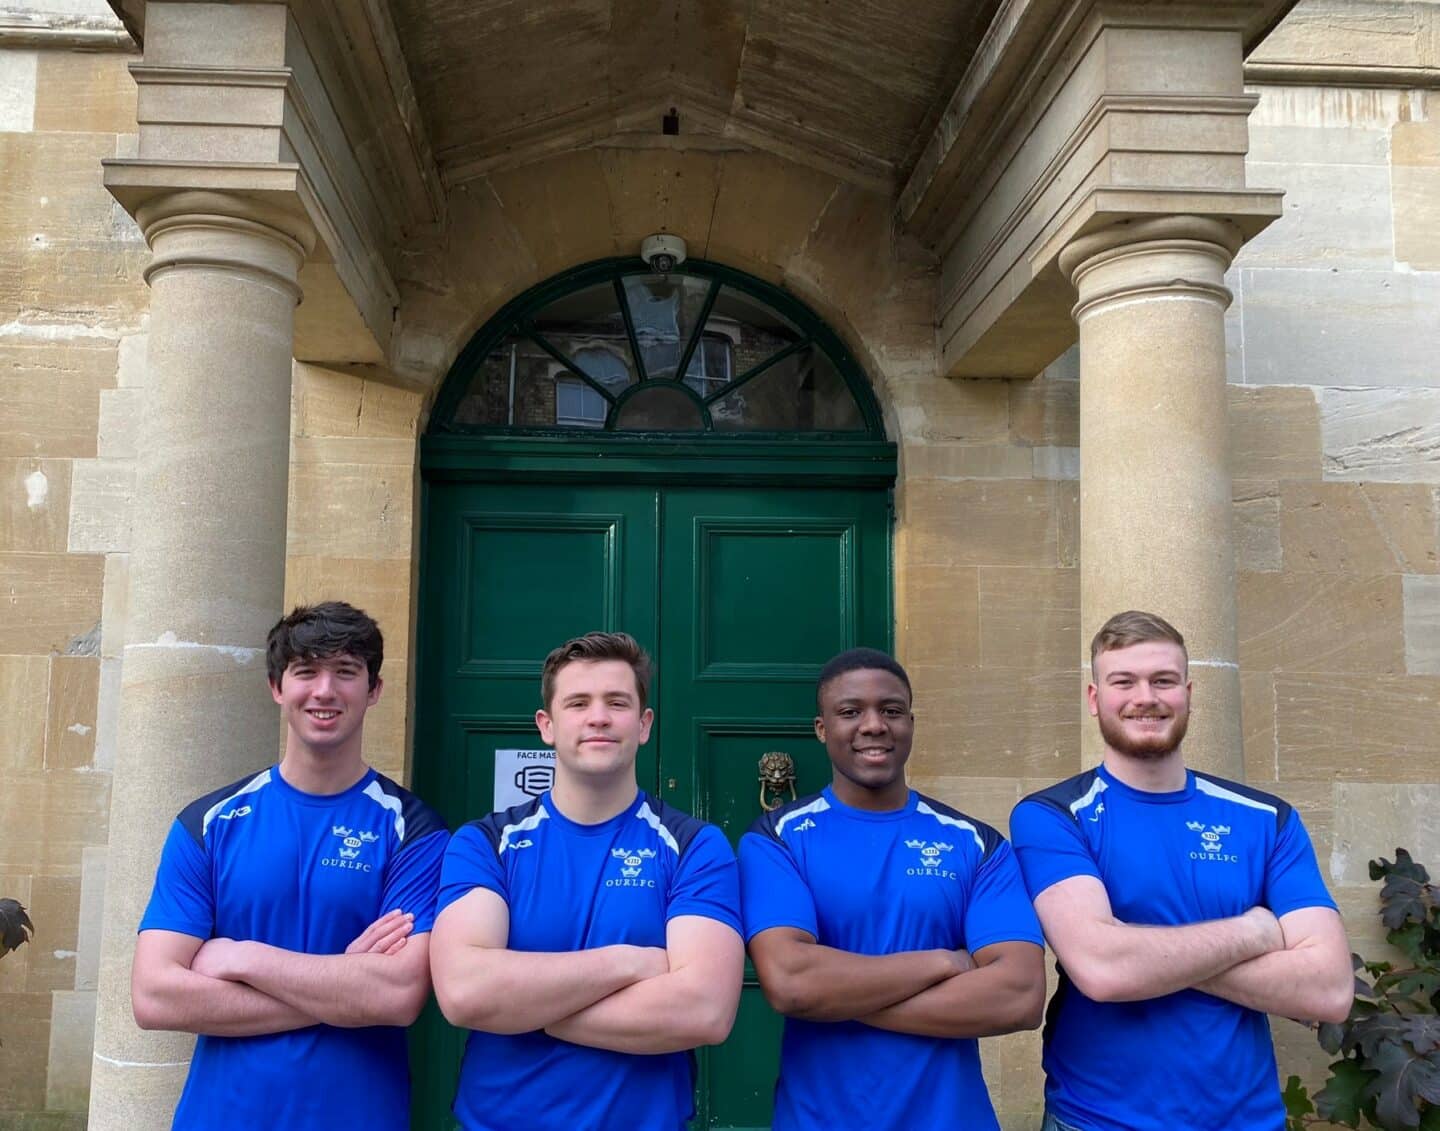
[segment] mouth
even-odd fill
[[[320,709],[312,709],[306,712],[311,718],[319,722],[329,722],[334,720],[340,716],[339,710]]]
[[[855,755],[860,761],[880,763],[888,761],[893,753],[893,748],[887,747],[861,747],[852,749]]]

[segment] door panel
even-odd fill
[[[857,643],[887,648],[890,636],[888,491],[851,489],[608,487],[434,483],[427,486],[424,594],[416,736],[415,788],[455,826],[490,811],[495,749],[540,744],[533,724],[541,662],[548,649],[578,633],[597,628],[628,630],[651,651],[656,671],[650,699],[657,712],[657,729],[636,763],[640,784],[680,807],[720,825],[734,843],[761,812],[757,762],[766,751],[788,751],[796,761],[799,793],[814,792],[829,780],[828,759],[813,734],[814,680],[828,657]],[[780,1020],[769,1010],[748,966],[736,1032],[724,1046],[700,1052],[696,1127],[768,1128],[779,1052]],[[431,1002],[412,1039],[416,1131],[446,1129],[464,1036],[446,1025]]]
[[[661,651],[667,676],[657,707],[658,755],[662,790],[673,803],[719,825],[734,843],[762,812],[757,765],[763,753],[784,750],[795,762],[798,794],[818,791],[830,778],[828,758],[813,732],[815,680],[826,659],[857,644],[887,648],[890,634],[888,494],[835,490],[670,489],[661,497]],[[779,1051],[781,1021],[767,1005],[748,961],[740,1011],[732,1037],[720,1048],[701,1050],[696,1126],[709,1128],[769,1127]]]

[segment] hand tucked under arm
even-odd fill
[[[687,915],[674,917],[667,925],[667,970],[620,990],[570,1016],[546,1026],[549,1035],[574,1043],[629,1053],[658,1054],[720,1043],[729,1035],[737,1011],[744,961],[744,945],[739,935],[728,925],[702,916]]]
[[[969,958],[962,952],[946,950],[911,951],[877,956],[863,955],[820,945],[810,933],[791,927],[777,927],[757,933],[750,941],[750,951],[768,1003],[781,1014],[817,1021],[837,1021],[864,1018],[906,999],[968,968]]]
[[[1195,985],[1196,989],[1255,1010],[1305,1021],[1343,1021],[1348,1015],[1354,999],[1354,980],[1348,943],[1340,916],[1331,908],[1313,907],[1291,911],[1279,919],[1286,946],[1243,962]]]
[[[1027,942],[1004,942],[981,948],[974,956],[974,967],[957,974],[902,1001],[858,1020],[877,1028],[923,1036],[959,1038],[988,1036],[1039,1027],[1043,1016],[1045,984],[1043,948]]]
[[[201,946],[193,967],[211,976],[246,984],[323,1022],[340,1028],[379,1025],[409,1026],[416,1019],[429,992],[428,933],[412,935],[413,917],[394,910],[373,923],[340,955],[307,954],[246,940],[213,939]]]
[[[450,1024],[497,1034],[512,1034],[542,1029],[585,1008],[623,988],[669,970],[664,949],[621,945],[571,952],[544,953],[508,950],[509,907],[497,893],[478,886],[444,909],[436,923],[430,947],[431,971],[440,1008]]]
[[[191,963],[203,944],[199,938],[172,931],[144,930],[138,935],[132,971],[132,1005],[137,1024],[142,1028],[231,1037],[256,1036],[305,1028],[318,1023],[313,1016],[246,984],[211,977],[191,969]]]
[[[1241,963],[1282,948],[1285,941],[1277,919],[1265,908],[1254,908],[1240,916],[1180,926],[1141,926],[1124,923],[1113,917],[1108,895],[1100,881],[1090,876],[1073,876],[1042,891],[1034,902],[1046,936],[1071,982],[1092,1001],[1143,1001],[1185,989]]]

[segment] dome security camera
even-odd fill
[[[641,243],[640,256],[647,265],[658,273],[665,274],[673,270],[685,261],[687,254],[686,242],[681,237],[665,234],[655,234],[645,238]]]

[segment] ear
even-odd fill
[[[1087,684],[1087,690],[1086,694],[1089,713],[1092,717],[1098,717],[1098,689],[1095,683],[1091,682]]]
[[[639,739],[637,745],[643,745],[649,741],[650,735],[654,720],[654,710],[647,707],[641,716],[641,729]]]
[[[823,718],[817,715],[814,719],[814,731],[817,738],[823,745],[826,741],[825,730]]]
[[[367,699],[367,706],[374,706],[380,698],[383,687],[383,679],[377,677],[374,687],[370,689]]]
[[[547,712],[542,709],[535,712],[535,721],[543,741],[548,745],[554,747],[554,729],[553,722]]]
[[[268,681],[273,701],[278,705],[282,702],[282,694],[280,684],[274,681]]]

